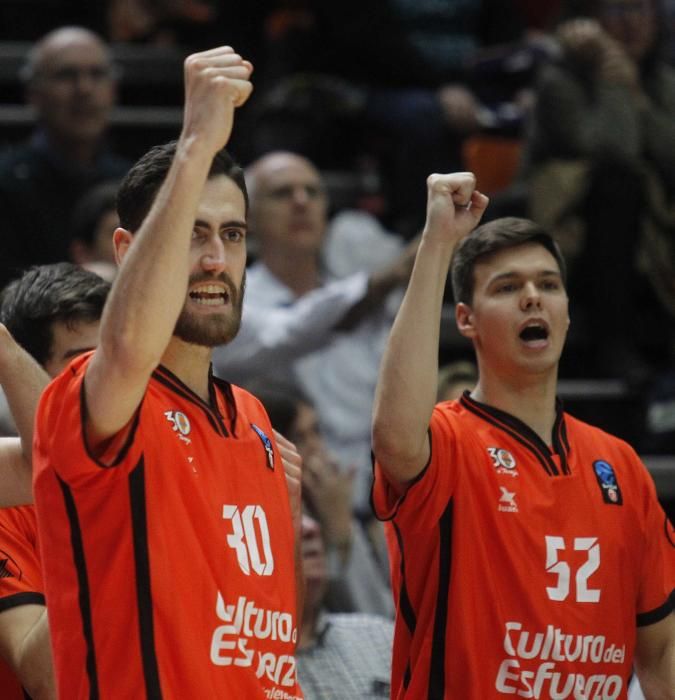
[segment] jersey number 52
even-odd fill
[[[546,543],[546,572],[557,576],[556,586],[545,587],[550,600],[557,601],[563,601],[567,599],[570,593],[572,571],[570,565],[562,559],[567,548],[564,537],[547,535],[545,539]],[[600,599],[600,589],[588,588],[588,579],[596,572],[600,565],[600,546],[595,537],[578,537],[573,539],[573,550],[587,552],[587,560],[576,570],[575,578],[576,602],[584,602],[597,603]]]

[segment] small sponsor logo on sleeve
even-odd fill
[[[593,468],[601,491],[602,497],[604,502],[611,505],[623,505],[622,493],[618,483],[614,469],[609,463],[603,460],[597,460],[593,462]]]

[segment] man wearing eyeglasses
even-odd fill
[[[126,171],[129,164],[106,149],[104,139],[116,97],[115,70],[107,46],[99,36],[82,27],[61,27],[49,33],[37,42],[28,55],[20,75],[26,86],[26,97],[35,114],[35,129],[28,143],[14,147],[0,157],[0,205],[3,215],[0,225],[0,286],[28,265],[62,261],[68,259],[69,223],[74,205],[87,188],[102,181],[120,178]]]

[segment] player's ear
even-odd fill
[[[472,308],[467,304],[462,302],[456,303],[455,312],[456,324],[460,334],[469,339],[475,337],[476,333],[474,325],[474,318]]]
[[[123,228],[119,227],[115,229],[113,236],[113,247],[117,264],[120,265],[126,254],[133,239],[133,233]]]

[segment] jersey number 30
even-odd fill
[[[596,572],[600,565],[600,546],[595,537],[578,537],[573,540],[573,550],[587,552],[587,559],[576,571],[575,577],[576,597],[576,602],[584,602],[597,603],[600,599],[600,589],[593,589],[588,587],[588,579]],[[566,551],[566,544],[563,537],[546,535],[545,539],[546,543],[546,572],[557,575],[557,585],[546,588],[549,599],[555,601],[563,601],[567,599],[570,593],[571,577],[571,569],[569,564],[560,558],[559,553]]]
[[[226,536],[227,543],[236,553],[239,565],[244,574],[250,575],[251,571],[260,576],[270,576],[274,570],[274,561],[271,549],[269,532],[265,513],[261,506],[255,505],[246,505],[241,513],[236,505],[223,505],[223,518],[232,522],[232,532]]]

